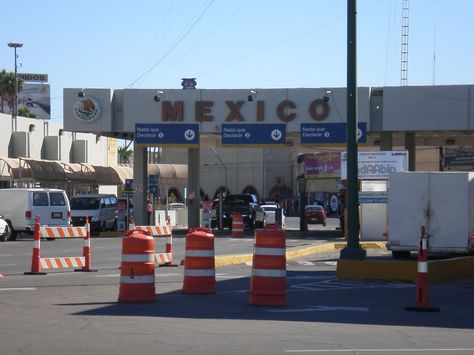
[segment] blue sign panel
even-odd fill
[[[286,128],[285,124],[222,124],[221,141],[223,145],[252,145],[256,146],[267,145],[284,145],[286,141]]]
[[[315,144],[342,143],[346,143],[346,123],[317,123],[301,124],[301,130],[300,134],[301,144]],[[357,133],[359,143],[365,143],[367,136],[366,132],[367,126],[366,122],[359,122]]]
[[[160,146],[164,145],[195,146],[199,145],[199,124],[177,124],[173,123],[167,124],[153,124],[137,123],[135,126],[135,144],[138,145]]]

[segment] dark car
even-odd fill
[[[251,229],[255,227],[256,212],[263,210],[260,206],[258,198],[252,194],[227,194],[222,203],[222,215],[223,227],[231,228],[232,222],[232,214],[238,214],[242,215],[244,226]],[[219,201],[213,204],[213,209],[216,211],[212,213],[211,224],[213,228],[219,226],[219,216],[220,212],[219,207]]]
[[[317,205],[306,205],[304,215],[305,221],[304,226],[305,224],[305,230],[309,224],[321,224],[326,227],[326,214],[324,210],[323,206]]]

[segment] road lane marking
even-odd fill
[[[332,306],[316,306],[310,305],[304,308],[282,309],[276,309],[266,310],[267,312],[274,313],[287,313],[306,312],[335,311],[341,311],[364,312],[368,312],[370,308],[366,307],[354,307]]]
[[[19,287],[17,288],[0,288],[0,291],[36,291],[37,289],[33,287],[22,287],[24,288]]]
[[[445,349],[441,348],[411,349],[399,348],[401,349],[313,349],[291,350],[285,350],[286,353],[306,353],[313,352],[311,353],[324,352],[345,353],[374,352],[378,353],[382,352],[403,352],[401,353],[410,352],[448,352],[446,351],[453,352],[470,352],[474,351],[474,348],[447,348]]]

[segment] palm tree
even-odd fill
[[[15,74],[11,72],[7,72],[3,69],[0,73],[0,97],[1,103],[0,108],[1,112],[5,112],[3,110],[4,100],[7,100],[9,106],[12,108],[15,95]],[[17,76],[17,94],[22,91],[23,85],[23,80]]]
[[[118,152],[119,164],[129,164],[133,155],[133,150],[129,149],[130,143],[129,145],[125,145],[121,147],[118,148]]]

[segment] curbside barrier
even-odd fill
[[[430,312],[439,312],[440,308],[430,307],[429,305],[428,288],[429,290],[428,282],[429,284],[428,275],[428,259],[427,242],[425,226],[421,226],[420,239],[418,261],[417,276],[416,289],[416,306],[406,307],[405,306],[405,310],[409,311]]]
[[[240,214],[232,214],[231,218],[232,220],[232,226],[231,235],[233,238],[237,238],[244,237],[244,225],[243,216]]]
[[[249,305],[280,307],[278,306],[286,306],[286,241],[284,232],[277,226],[268,226],[263,229],[257,229],[255,233],[255,243],[252,267],[252,274],[249,293]]]
[[[172,247],[172,228],[168,223],[167,225],[155,226],[135,226],[135,230],[141,231],[145,231],[149,233],[154,237],[159,237],[163,236],[166,237],[165,253],[155,253],[154,256],[155,264],[161,266],[179,266],[172,263],[173,258]]]
[[[75,268],[75,271],[89,272],[98,270],[92,270],[91,265],[90,225],[87,216],[86,218],[86,225],[83,227],[55,227],[41,226],[39,216],[37,216],[35,220],[34,231],[34,243],[32,256],[31,271],[23,274],[30,275],[43,275],[47,273],[42,272],[42,269],[52,269]],[[41,238],[56,239],[84,238],[83,255],[74,257],[57,257],[41,258]]]
[[[155,288],[155,272],[154,249],[154,239],[150,232],[140,230],[128,231],[126,235],[122,240],[122,256],[120,281],[118,302],[123,303],[144,303],[156,301]]]
[[[186,235],[185,244],[184,278],[183,283],[182,293],[187,294],[214,294],[216,291],[215,264],[214,245],[214,235],[198,228]]]

